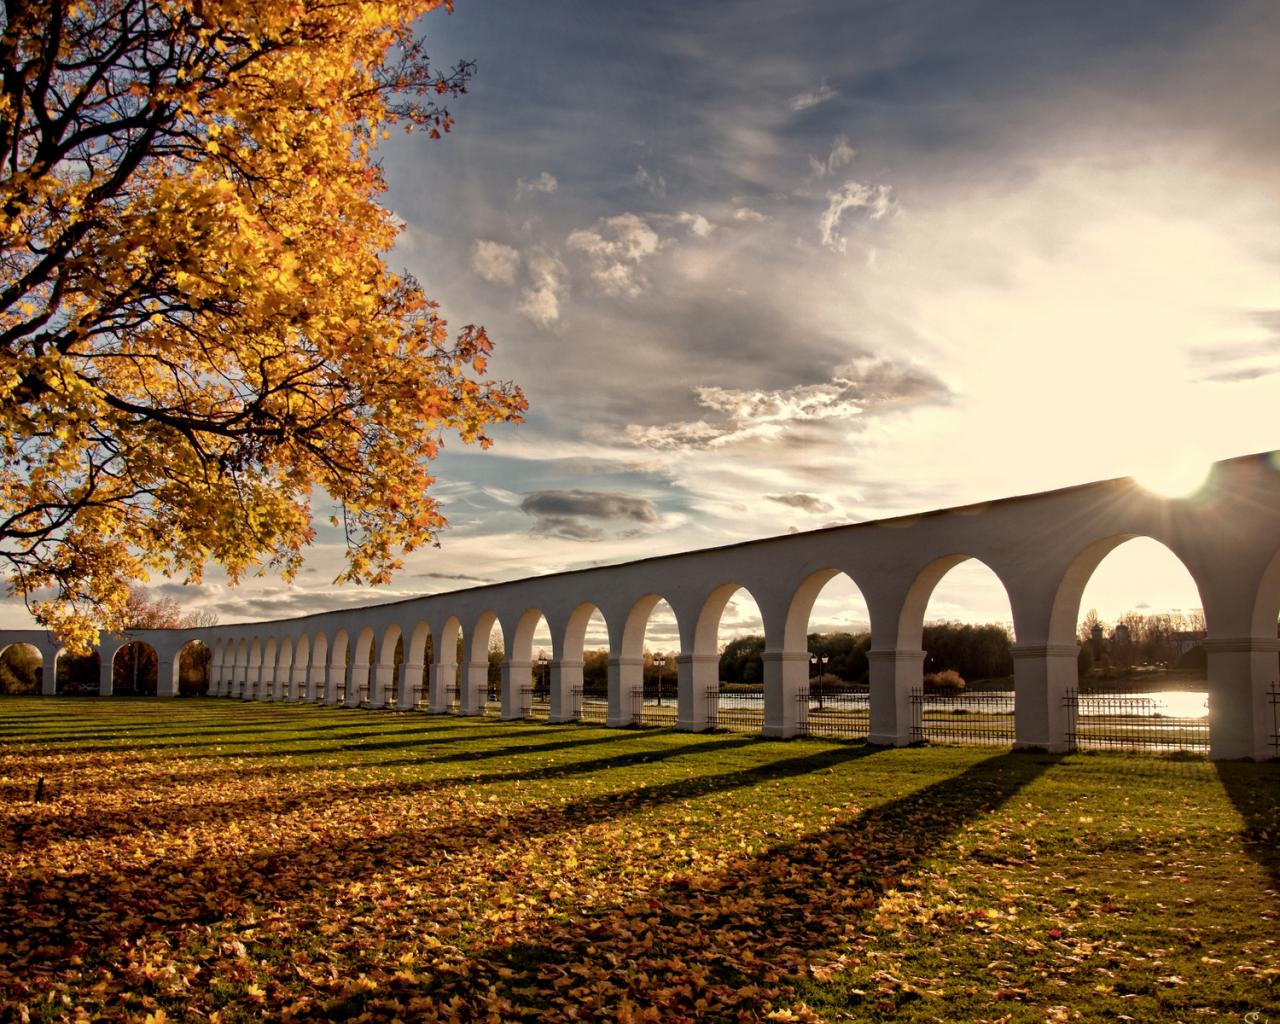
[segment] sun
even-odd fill
[[[1167,498],[1182,498],[1191,496],[1201,488],[1207,479],[1211,466],[1210,461],[1188,456],[1176,456],[1145,467],[1134,474],[1135,480],[1147,490]]]

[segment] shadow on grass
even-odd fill
[[[181,804],[143,804],[113,813],[96,804],[60,814],[56,828],[31,832],[20,822],[16,825],[27,851],[67,839],[126,835],[146,831],[160,831],[174,826],[175,810],[180,814],[182,827],[233,821],[240,825],[269,822],[317,797],[316,791],[283,791],[279,793]],[[458,787],[520,782],[551,781],[653,764],[691,754],[708,752],[708,742],[689,739],[669,747],[648,746],[641,750],[538,767],[434,776],[423,781],[389,780],[338,783],[322,791],[327,802],[357,800],[375,805],[381,799],[418,793],[438,793]],[[612,733],[607,736],[584,735],[551,743],[514,745],[369,764],[370,768],[451,764],[475,764],[481,766],[488,762],[606,744],[615,749],[645,735]],[[197,776],[203,781],[214,783],[219,776],[231,779],[255,774],[276,778],[291,773],[305,775],[328,769],[312,765],[229,769]],[[713,747],[717,752],[759,744],[758,737],[742,736],[717,742]],[[358,772],[362,766],[345,761],[331,769],[345,779]],[[123,788],[147,787],[149,779],[122,781]],[[65,783],[58,779],[59,793],[65,792]],[[646,794],[662,786],[646,787]]]
[[[489,985],[512,1006],[525,1001],[530,987],[550,993],[562,977],[590,976],[592,967],[615,965],[607,974],[614,991],[613,1004],[599,1007],[591,1017],[614,1011],[623,999],[659,1008],[664,1018],[692,1019],[719,1003],[725,1019],[734,1019],[740,1009],[756,1020],[765,999],[776,1000],[779,990],[761,991],[762,977],[781,983],[783,994],[819,954],[840,946],[842,937],[859,932],[873,916],[881,896],[968,824],[992,813],[1061,758],[1002,753],[948,778],[735,864],[730,872],[713,877],[678,876],[642,904],[615,908],[593,920],[543,921],[529,940],[479,951],[475,957],[485,968],[461,990],[432,985],[432,999],[459,997],[475,1006],[492,1005],[493,995],[476,998]]]
[[[1243,820],[1241,835],[1244,846],[1249,855],[1268,871],[1272,888],[1280,891],[1280,762],[1272,762],[1264,765],[1218,761],[1214,765],[1223,788]]]

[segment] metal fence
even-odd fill
[[[1270,743],[1273,757],[1280,757],[1280,681],[1273,681],[1268,692],[1268,698],[1272,711],[1272,731]]]
[[[740,732],[761,733],[763,729],[764,713],[764,690],[722,692],[718,687],[707,689],[705,696],[707,703],[707,718],[716,728]]]
[[[996,746],[1011,746],[1015,736],[1013,693],[959,694],[927,694],[917,688],[911,693],[913,741],[946,744]]]
[[[582,688],[576,688],[572,690],[573,706],[578,709],[577,721],[606,724],[608,716],[608,706],[607,693],[589,692]]]
[[[1180,713],[1173,712],[1160,701],[1148,696],[1123,694],[1083,694],[1070,689],[1063,698],[1067,717],[1067,739],[1071,749],[1083,749],[1205,753],[1209,751],[1208,698],[1198,707],[1185,709]]]
[[[816,686],[798,693],[799,710],[798,721],[799,731],[805,735],[821,737],[847,739],[865,738],[869,734],[870,719],[869,692],[867,688],[846,688],[836,689]]]
[[[676,699],[668,700],[664,698],[660,704],[657,697],[647,698],[640,693],[641,705],[640,719],[633,724],[649,727],[675,727],[677,719],[678,705]]]

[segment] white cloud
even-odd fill
[[[751,223],[761,223],[769,220],[768,216],[759,211],[749,207],[739,207],[734,210],[732,215],[734,219],[740,222]]]
[[[834,138],[829,154],[824,160],[820,160],[810,155],[808,159],[812,178],[823,178],[835,173],[838,169],[851,163],[857,155],[857,151],[850,146],[846,136],[841,135]]]
[[[834,98],[838,94],[824,80],[816,90],[806,91],[791,97],[788,101],[789,108],[795,112],[801,112],[826,102]]]
[[[522,178],[517,179],[516,190],[517,197],[533,192],[548,194],[556,192],[558,185],[557,177],[546,171],[542,171],[536,178],[529,180]]]
[[[546,327],[560,318],[560,305],[567,287],[565,266],[555,254],[540,250],[526,260],[531,284],[522,291],[519,308],[522,313],[540,326]]]
[[[842,253],[846,252],[846,238],[838,232],[840,221],[847,211],[857,209],[868,209],[872,220],[881,219],[894,208],[891,186],[882,185],[870,186],[854,181],[849,181],[841,189],[828,193],[828,205],[819,222],[822,244],[832,251]]]
[[[607,294],[637,297],[647,286],[647,280],[641,270],[641,264],[659,250],[661,242],[658,235],[638,214],[627,213],[597,221],[593,228],[576,230],[568,236],[567,246],[586,254],[590,260],[592,277]]]
[[[677,223],[688,226],[691,234],[701,238],[708,238],[714,232],[714,225],[703,215],[682,210],[675,218]]]
[[[665,180],[661,175],[652,173],[642,166],[638,166],[633,179],[637,186],[644,189],[654,196],[665,196],[667,188]]]
[[[943,383],[925,370],[865,357],[837,370],[829,382],[782,389],[737,389],[704,385],[694,388],[699,405],[717,415],[719,423],[707,419],[656,426],[628,425],[626,437],[639,446],[665,451],[718,448],[748,440],[779,441],[795,429],[834,424],[842,431],[864,416],[902,406],[946,401],[950,393]]]
[[[495,241],[479,240],[473,244],[471,260],[472,268],[485,280],[497,283],[514,284],[521,259],[519,252],[513,247]]]

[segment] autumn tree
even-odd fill
[[[95,625],[121,628],[131,583],[156,571],[197,581],[210,559],[235,578],[267,566],[291,579],[312,536],[313,494],[344,533],[347,556],[343,581],[385,582],[405,552],[433,539],[445,520],[430,493],[430,463],[447,433],[485,446],[487,425],[519,418],[525,400],[513,384],[483,380],[490,343],[479,326],[451,333],[415,280],[390,271],[384,258],[398,231],[393,215],[377,203],[385,184],[373,148],[393,123],[438,137],[453,123],[444,103],[466,89],[472,64],[435,71],[412,26],[443,0],[32,0],[0,9],[0,445],[0,558],[38,620],[75,644],[91,640]]]

